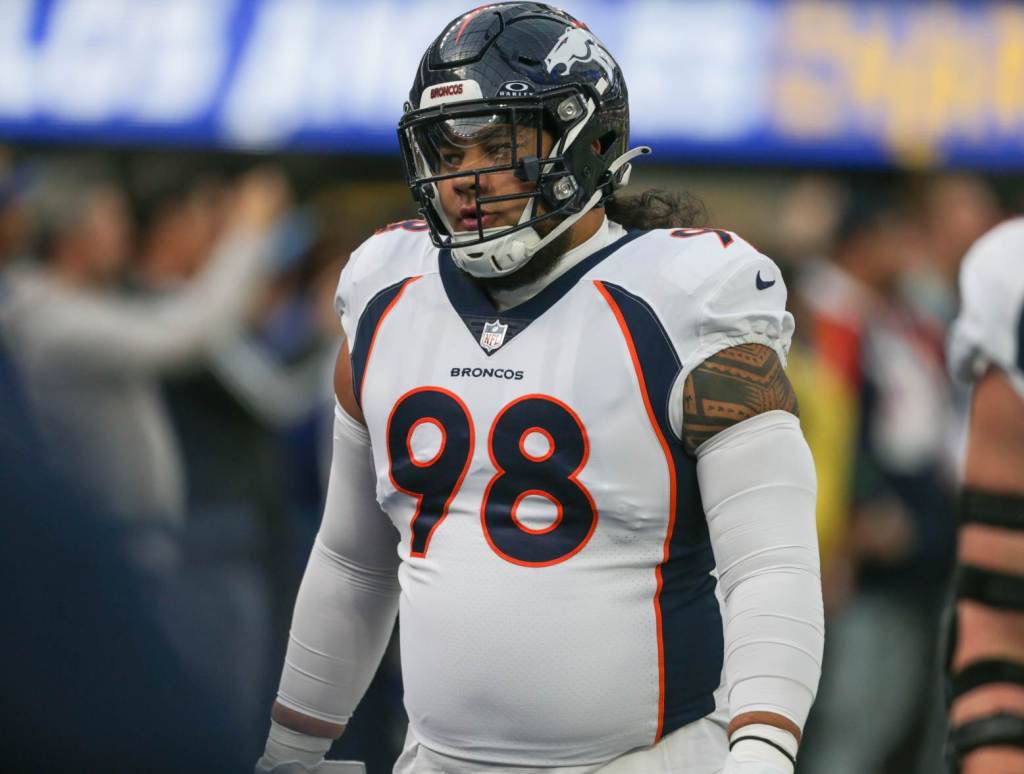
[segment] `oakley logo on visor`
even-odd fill
[[[424,108],[436,105],[482,98],[482,92],[478,83],[473,80],[465,80],[432,85],[425,88],[421,96],[419,107]]]

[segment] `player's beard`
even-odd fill
[[[500,292],[513,291],[536,282],[552,271],[562,256],[568,251],[571,240],[571,229],[567,229],[535,253],[525,265],[510,274],[485,279],[486,289]],[[557,226],[562,219],[550,219],[534,225],[535,229],[542,238]]]

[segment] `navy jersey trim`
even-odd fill
[[[1024,374],[1024,305],[1023,303],[1018,317],[1017,340],[1017,352],[1016,363],[1019,370]]]
[[[501,345],[504,346],[569,292],[586,273],[623,246],[648,232],[641,230],[630,230],[621,238],[592,254],[570,269],[534,296],[521,304],[500,312],[484,290],[467,274],[459,269],[452,259],[450,249],[439,250],[439,271],[444,289],[453,308],[460,316],[472,336],[479,344],[485,323],[497,321],[508,326]],[[501,348],[485,349],[481,344],[481,350],[489,356]]]
[[[379,291],[368,303],[357,321],[356,334],[350,353],[354,391],[357,404],[362,406],[362,391],[366,370],[372,351],[376,335],[384,319],[394,306],[407,286],[421,277],[414,276],[405,278]]]
[[[659,582],[655,602],[660,628],[662,692],[657,739],[715,710],[714,692],[720,683],[724,653],[724,641],[721,614],[715,592],[714,559],[698,486],[695,460],[687,455],[672,431],[668,413],[671,389],[681,365],[677,354],[653,309],[642,299],[613,284],[596,280],[594,284],[608,303],[621,328],[653,421],[666,455],[674,485],[674,506],[669,533],[666,537],[665,558],[658,568]]]

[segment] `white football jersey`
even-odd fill
[[[723,663],[722,619],[715,591],[714,563],[693,460],[680,443],[683,381],[694,366],[725,347],[754,342],[770,345],[784,358],[793,330],[784,283],[774,263],[731,232],[700,229],[634,231],[589,256],[528,301],[500,313],[475,283],[432,245],[421,221],[410,221],[378,233],[356,251],[342,275],[336,300],[350,347],[355,389],[371,436],[379,502],[400,533],[400,629],[405,698],[412,733],[421,744],[447,755],[502,764],[547,766],[601,762],[643,746],[713,711]]]
[[[949,365],[954,376],[962,381],[970,383],[985,373],[989,366],[996,366],[1005,372],[1019,394],[1024,398],[1024,218],[1014,218],[994,228],[976,242],[963,261],[960,273],[961,310],[949,337]]]

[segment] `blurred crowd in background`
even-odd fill
[[[128,737],[140,740],[124,760],[164,761],[169,771],[219,749],[224,771],[250,766],[260,752],[282,659],[293,599],[320,516],[333,406],[331,373],[341,334],[332,303],[338,276],[349,252],[382,224],[416,215],[394,160],[14,149],[0,153],[0,469],[7,522],[0,561],[11,608],[4,620],[24,637],[6,637],[4,710],[21,742],[14,755],[41,772],[69,755],[97,759]],[[1023,202],[1024,188],[1012,180],[957,174],[823,173],[653,166],[635,171],[634,186],[686,190],[706,203],[709,224],[738,232],[783,266],[797,325],[789,367],[819,475],[819,523],[828,629],[824,676],[801,756],[803,774],[933,773],[940,770],[944,729],[938,648],[940,619],[954,547],[953,501],[967,400],[945,376],[943,341],[955,311],[958,264],[971,242]],[[366,759],[371,774],[389,771],[405,733],[400,678],[394,646],[336,753]]]

